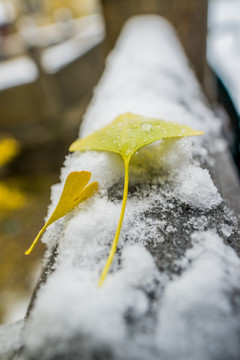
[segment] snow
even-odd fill
[[[10,355],[12,355],[14,351],[19,349],[21,347],[22,343],[21,337],[22,335],[22,331],[24,323],[23,320],[14,323],[10,323],[6,325],[1,325],[0,328],[0,359],[4,360],[10,358]]]
[[[28,56],[23,56],[10,60],[0,62],[0,90],[2,90],[21,85],[33,82],[37,79],[38,75],[38,70],[35,64]]]
[[[238,113],[240,113],[240,80],[238,75],[240,72],[240,49],[239,42],[240,20],[240,2],[236,0],[230,0],[226,1],[220,0],[211,0],[209,8],[209,31],[208,38],[207,55],[210,65],[214,71],[221,80],[229,92],[230,95]]]
[[[240,54],[238,34],[240,29],[240,20],[239,22],[239,26],[237,31],[227,30],[221,33],[213,33],[209,35],[208,44],[208,59],[210,64],[216,73],[223,82],[228,90],[235,106],[239,114],[240,112],[240,81],[237,75],[240,71]]]
[[[217,189],[212,181],[208,170],[197,167],[192,165],[187,167],[177,176],[176,181],[176,186],[177,190],[180,200],[196,208],[204,209],[208,209],[214,207],[218,205],[222,202],[222,199],[217,190]]]
[[[137,19],[139,26],[137,32],[131,31],[126,27],[113,52],[108,59],[105,72],[98,86],[93,100],[85,118],[80,135],[84,136],[105,125],[121,113],[130,112],[150,117],[161,118],[172,121],[177,121],[204,131],[216,129],[217,123],[211,112],[204,104],[200,90],[193,74],[172,29],[163,22],[159,23],[156,19],[152,18],[147,27],[143,25],[145,20]],[[164,45],[164,56],[161,50]]]
[[[240,1],[238,0],[210,0],[209,2],[208,15],[208,24],[209,28],[229,25],[231,26],[234,24],[239,23],[240,19]]]
[[[39,336],[35,337],[31,324],[27,332],[27,344],[36,347],[49,337],[62,336],[63,327],[66,337],[71,337],[72,332],[79,332],[79,324],[81,324],[81,328],[84,333],[93,335],[97,341],[118,343],[119,338],[125,337],[125,326],[123,316],[125,309],[136,304],[135,311],[140,313],[146,311],[147,305],[146,297],[140,289],[130,290],[133,286],[138,286],[140,280],[143,287],[150,288],[156,271],[154,264],[151,257],[146,250],[138,245],[126,248],[123,255],[124,268],[113,276],[108,279],[104,288],[100,288],[95,285],[96,279],[91,269],[82,272],[74,271],[69,271],[69,267],[63,268],[54,274],[50,281],[50,287],[43,289],[41,296],[41,302],[36,303],[38,310],[35,317],[32,320],[38,328]],[[56,302],[55,295],[61,291],[63,283],[68,285],[64,296],[61,296]],[[43,313],[48,316],[48,325],[50,333],[44,329],[44,325],[46,318],[41,316]],[[66,301],[70,302],[73,297],[75,300],[70,309],[66,307]],[[69,312],[73,312],[75,317],[71,317]],[[147,274],[144,278],[140,275]],[[57,321],[55,317],[59,317]]]
[[[176,353],[179,360],[225,359],[238,359],[240,354],[239,331],[240,312],[236,317],[232,316],[232,308],[231,303],[226,294],[238,291],[240,278],[240,261],[235,252],[228,246],[224,245],[222,240],[213,229],[205,232],[197,232],[192,235],[193,242],[193,246],[186,254],[186,258],[190,265],[184,272],[182,276],[175,279],[167,285],[159,314],[160,318],[159,335],[162,351],[168,354],[167,359],[175,358]]]
[[[227,237],[229,237],[232,233],[233,227],[229,225],[225,224],[222,225],[222,229],[221,229],[223,234]]]
[[[211,143],[211,151],[215,151],[219,130],[219,123],[205,104],[197,83],[172,29],[167,22],[156,16],[135,17],[127,23],[115,48],[108,59],[104,75],[95,91],[92,102],[85,115],[80,135],[84,136],[107,124],[121,113],[128,112],[180,122],[205,132],[205,136],[158,142],[142,149],[134,156],[130,168],[130,180],[129,197],[118,248],[109,274],[103,286],[98,288],[97,283],[111,245],[120,213],[123,182],[123,161],[117,154],[98,152],[75,153],[67,156],[61,175],[61,183],[54,186],[52,192],[52,203],[49,209],[49,216],[56,205],[68,173],[75,170],[88,170],[92,172],[91,181],[98,180],[100,192],[71,213],[48,228],[43,238],[50,252],[58,242],[58,247],[55,268],[39,291],[34,308],[24,330],[23,336],[25,347],[24,360],[34,358],[40,353],[44,360],[68,354],[77,346],[87,351],[82,358],[90,358],[94,348],[99,352],[105,347],[118,359],[161,359],[166,360],[175,358],[187,360],[236,359],[239,346],[236,336],[239,326],[237,311],[233,306],[231,296],[239,283],[240,260],[232,249],[224,244],[225,236],[230,237],[236,234],[236,224],[222,204],[222,200],[207,170],[199,168],[199,160],[207,161],[209,157],[207,150]],[[156,251],[153,258],[148,249],[151,244]],[[158,261],[156,255],[160,253],[164,257]],[[71,339],[77,339],[72,346]],[[174,273],[173,268],[180,269]]]

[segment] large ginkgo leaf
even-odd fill
[[[191,128],[178,123],[170,122],[159,119],[154,119],[128,113],[126,113],[117,117],[113,122],[99,130],[82,139],[75,141],[70,147],[70,151],[83,151],[92,150],[113,152],[122,156],[125,166],[125,177],[123,199],[121,212],[119,222],[109,255],[105,266],[103,270],[99,281],[99,285],[102,285],[111,265],[116,250],[125,210],[128,192],[129,174],[129,167],[130,161],[135,152],[143,147],[156,141],[171,138],[179,138],[189,136],[194,136],[203,134],[203,132],[194,130]]]
[[[86,171],[82,171],[78,172],[73,172],[69,174],[66,180],[61,196],[57,205],[53,213],[49,219],[40,231],[30,247],[25,253],[26,255],[30,254],[39,239],[48,226],[50,226],[54,222],[65,215],[73,210],[79,203],[83,202],[92,196],[95,191],[96,191],[98,187],[98,183],[96,182],[91,183],[87,186],[91,176],[91,173]]]

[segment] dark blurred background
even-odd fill
[[[77,137],[82,115],[91,97],[92,92],[103,70],[105,57],[114,44],[124,22],[129,17],[136,14],[155,13],[166,17],[175,27],[196,74],[216,112],[223,117],[223,131],[237,165],[240,165],[239,148],[240,79],[240,0],[104,0],[100,1],[96,0],[0,0],[0,246],[0,323],[16,320],[24,316],[34,284],[39,274],[44,247],[40,242],[31,255],[26,257],[24,253],[44,223],[50,194],[50,186],[58,181],[59,172],[70,144]]]

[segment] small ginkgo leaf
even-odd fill
[[[111,265],[117,246],[118,240],[120,233],[126,205],[128,192],[129,174],[129,166],[132,156],[141,148],[156,141],[171,138],[180,138],[188,136],[194,136],[203,134],[203,132],[194,130],[192,128],[180,124],[159,119],[154,119],[128,113],[126,113],[119,116],[110,124],[82,139],[75,141],[70,147],[70,151],[83,151],[92,150],[113,152],[121,155],[124,161],[125,167],[125,175],[123,199],[121,212],[119,222],[108,258],[105,266],[103,270],[99,281],[99,285],[102,285]]]
[[[87,185],[91,177],[91,173],[86,171],[82,171],[78,172],[77,171],[69,174],[66,180],[61,196],[57,205],[54,211],[51,216],[43,227],[40,231],[30,247],[25,253],[26,255],[30,254],[39,239],[48,226],[49,226],[54,222],[65,215],[73,210],[78,204],[83,202],[92,196],[95,191],[96,191],[98,187],[98,183],[94,182]]]

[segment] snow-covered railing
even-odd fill
[[[20,335],[8,345],[16,348],[22,343],[21,351],[17,355],[18,359],[148,359],[208,360],[213,359],[238,359],[240,352],[239,336],[240,332],[239,272],[240,268],[239,249],[239,228],[237,216],[231,210],[239,211],[239,189],[224,142],[220,135],[220,123],[208,107],[171,26],[162,18],[155,16],[135,17],[128,22],[107,62],[105,71],[84,118],[80,133],[81,138],[109,123],[119,114],[127,112],[179,122],[205,132],[204,136],[163,142],[145,147],[134,156],[130,171],[130,185],[128,201],[117,253],[111,271],[102,287],[97,286],[99,276],[107,257],[120,212],[124,173],[122,160],[116,155],[104,152],[75,153],[67,156],[61,175],[61,183],[52,188],[52,204],[49,210],[50,215],[59,198],[66,177],[72,171],[87,170],[92,172],[92,180],[99,181],[99,193],[88,201],[87,206],[77,209],[71,214],[51,225],[43,237],[48,249],[44,262],[45,266],[44,280],[38,289]],[[5,339],[9,339],[9,333],[22,328],[18,323],[5,331]]]

